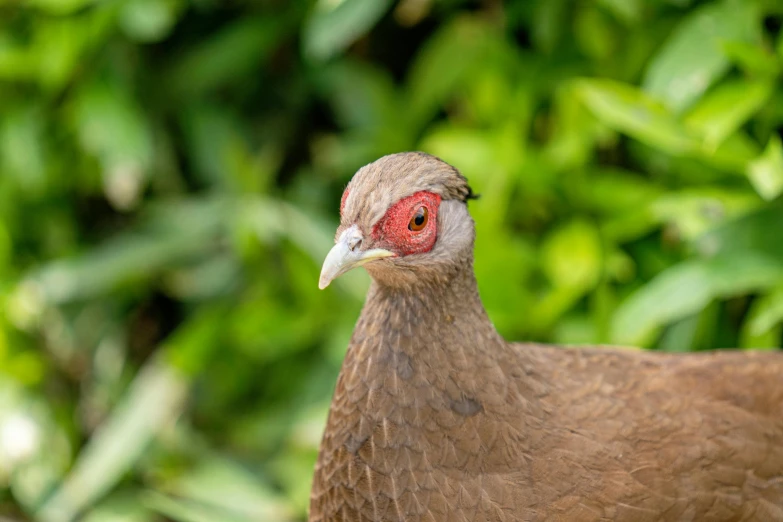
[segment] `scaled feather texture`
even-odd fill
[[[336,247],[325,262],[321,285],[354,266],[364,265],[373,280],[339,375],[315,471],[309,521],[647,521],[783,521],[783,356],[780,352],[726,351],[678,355],[602,348],[565,349],[549,345],[509,343],[499,336],[481,304],[473,269],[474,226],[465,202],[472,194],[464,177],[452,166],[423,153],[403,153],[383,157],[359,170],[346,189]],[[375,227],[387,214],[406,211],[394,204],[420,192],[440,196],[421,201],[438,201],[434,246],[427,252],[396,254],[394,244],[407,242],[408,229],[386,236]]]

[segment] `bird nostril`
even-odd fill
[[[349,247],[351,251],[354,251],[361,246],[362,242],[362,238],[360,237],[353,237],[349,242]]]

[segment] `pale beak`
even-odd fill
[[[319,288],[324,289],[336,278],[354,268],[375,260],[395,256],[395,254],[384,249],[361,250],[361,244],[363,240],[363,236],[357,225],[353,225],[342,233],[336,242],[335,246],[330,250],[324,262],[319,281]]]

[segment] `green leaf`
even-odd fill
[[[663,351],[679,353],[697,351],[714,348],[716,344],[716,335],[719,329],[719,325],[721,306],[714,301],[697,313],[689,316],[675,322],[670,326],[666,328],[658,344],[658,348]]]
[[[483,23],[474,18],[460,17],[442,26],[436,34],[429,39],[419,52],[411,66],[407,84],[407,103],[406,112],[415,129],[427,122],[447,100],[451,96],[460,88],[461,84],[472,69],[486,59],[488,43],[493,37],[492,31]]]
[[[154,513],[142,506],[137,495],[125,494],[115,494],[110,496],[93,509],[92,509],[83,517],[82,522],[157,522]]]
[[[200,95],[231,84],[243,78],[253,78],[291,27],[298,4],[291,2],[291,12],[275,17],[254,16],[245,18],[240,21],[222,26],[219,32],[188,48],[181,58],[169,68],[165,80],[161,81],[161,85],[171,90],[172,97]]]
[[[673,226],[678,236],[688,241],[694,240],[704,233],[732,219],[755,210],[759,203],[758,197],[749,191],[744,193],[740,191],[708,187],[700,189],[689,189],[663,194],[651,205],[652,212],[658,222]]]
[[[604,129],[596,120],[582,101],[579,95],[570,84],[566,84],[553,93],[551,117],[554,123],[551,136],[543,151],[544,157],[548,164],[558,171],[571,172],[589,163],[596,142]]]
[[[16,182],[26,191],[34,193],[40,193],[46,184],[47,155],[44,146],[43,133],[44,115],[30,107],[21,107],[6,110],[3,120],[0,124],[0,161],[4,172],[15,178]]]
[[[700,100],[689,112],[684,121],[688,127],[703,136],[705,147],[709,150],[713,150],[757,112],[764,107],[773,91],[774,83],[767,81],[752,81],[742,79],[725,82],[719,85]]]
[[[783,277],[783,265],[778,260],[750,253],[744,255],[715,257],[711,259],[685,261],[666,270],[635,292],[621,304],[614,318],[612,337],[616,344],[649,345],[655,332],[666,324],[684,318],[705,308],[713,299],[733,297],[752,291],[762,290],[778,283]]]
[[[566,25],[565,21],[569,19],[570,6],[568,0],[551,0],[542,2],[536,2],[531,27],[531,35],[536,47],[545,53],[552,53],[561,39]]]
[[[770,200],[776,198],[783,190],[783,148],[780,137],[777,134],[773,134],[769,141],[765,150],[760,157],[753,161],[748,165],[747,174],[752,184],[758,193],[765,199]]]
[[[50,401],[45,401],[34,391],[20,382],[6,365],[9,361],[5,359],[3,368],[0,372],[0,437],[3,457],[0,463],[0,489],[11,492],[17,504],[29,513],[36,509],[56,485],[70,463],[72,448],[67,435],[57,421],[55,414],[56,405]]]
[[[273,492],[270,487],[260,482],[257,477],[238,465],[224,459],[213,457],[204,460],[196,467],[174,480],[163,485],[165,492],[171,494],[165,496],[150,492],[145,496],[144,503],[166,515],[183,522],[198,522],[204,520],[219,520],[243,522],[266,520],[284,521],[294,519],[293,514],[281,497]],[[210,513],[213,518],[206,518],[198,513],[205,514]]]
[[[59,16],[39,17],[28,26],[29,36],[22,39],[23,44],[12,38],[7,39],[0,37],[0,74],[14,80],[35,81],[48,93],[54,93],[66,86],[83,67],[82,59],[87,51],[93,50],[104,42],[113,26],[114,22],[113,14],[109,9],[97,7],[77,16]],[[67,6],[66,10],[71,8],[78,9],[82,7],[80,0],[60,2],[56,0],[49,5]]]
[[[152,42],[159,41],[166,37],[173,27],[177,20],[178,2],[170,0],[130,0],[123,5],[119,17],[119,24],[126,33],[136,40],[143,42]]]
[[[405,135],[404,112],[401,108],[400,98],[391,77],[379,69],[356,62],[345,60],[334,64],[326,70],[324,77],[335,114],[344,128],[350,129],[354,128],[364,131],[376,131],[391,127],[395,134]]]
[[[780,348],[780,340],[783,335],[783,325],[780,324],[759,335],[752,335],[744,326],[740,332],[739,342],[739,346],[744,349],[776,349]],[[748,314],[749,318],[753,317],[756,309],[752,306]]]
[[[109,165],[130,162],[142,164],[148,163],[151,152],[151,144],[142,115],[142,111],[129,96],[127,92],[108,84],[94,83],[82,92],[77,105],[77,122],[81,140],[85,149],[99,156]]]
[[[171,221],[167,229],[132,232],[116,236],[102,245],[94,248],[81,256],[56,260],[37,268],[21,281],[15,291],[23,301],[31,299],[43,307],[83,299],[94,298],[117,289],[120,285],[146,280],[165,268],[214,248],[213,240],[220,228],[226,209],[208,202],[191,203],[191,212],[183,212],[183,206],[172,202],[166,217],[188,217],[188,221]]]
[[[714,149],[703,145],[700,150],[697,158],[707,164],[723,171],[744,175],[746,171],[748,163],[759,155],[760,149],[756,141],[740,128],[737,131],[729,136]]]
[[[74,13],[92,4],[98,3],[98,0],[31,0],[29,4],[51,15],[66,15]]]
[[[678,321],[671,325],[663,334],[657,347],[662,351],[673,353],[686,353],[694,350],[699,324],[699,313]]]
[[[620,20],[630,25],[634,25],[642,19],[645,6],[643,0],[597,0],[597,3],[615,15]]]
[[[664,189],[642,174],[621,169],[596,166],[579,175],[573,175],[563,187],[571,204],[590,211],[608,215],[624,214],[645,209],[663,193]]]
[[[599,61],[612,57],[618,46],[618,34],[616,26],[602,10],[588,4],[587,6],[576,10],[574,24],[574,36],[580,50],[594,60]]]
[[[521,317],[517,310],[534,307],[531,291],[526,287],[536,265],[536,252],[533,245],[517,236],[499,232],[491,225],[477,224],[477,249],[480,253],[475,262],[475,270],[481,291],[482,299],[490,315],[500,331],[510,336],[518,336],[520,331],[529,326],[530,317]],[[516,270],[508,271],[508,266],[514,266]]]
[[[183,407],[189,383],[182,375],[156,358],[151,361],[136,377],[124,399],[100,429],[94,434],[80,454],[74,467],[61,485],[39,510],[38,518],[44,522],[71,522],[83,510],[112,488],[122,476],[144,453],[149,443],[157,433],[176,419]]]
[[[182,114],[181,123],[185,139],[185,145],[190,156],[194,173],[202,182],[216,188],[233,188],[231,176],[225,175],[231,168],[231,153],[236,150],[242,150],[246,145],[242,124],[237,115],[221,106],[210,104],[195,104]]]
[[[762,45],[739,41],[733,41],[724,43],[723,47],[726,54],[729,58],[748,73],[772,79],[780,72],[780,65],[774,54],[766,50]]]
[[[779,286],[771,292],[755,300],[748,314],[748,317],[743,328],[743,335],[747,343],[743,344],[743,347],[751,347],[754,340],[758,342],[763,339],[767,341],[772,341],[770,346],[777,347],[780,343],[780,332],[783,325],[783,286]],[[770,338],[766,337],[771,333],[773,334]]]
[[[725,223],[695,239],[694,246],[699,253],[706,256],[741,256],[747,253],[757,253],[783,261],[783,241],[780,241],[780,227],[783,222],[783,206],[779,205],[762,206],[757,210]]]
[[[541,266],[551,282],[556,286],[568,287],[580,291],[584,291],[593,287],[598,281],[601,275],[603,255],[600,237],[595,226],[587,221],[577,220],[561,226],[548,235],[541,246]]]
[[[391,0],[319,0],[305,25],[303,33],[303,45],[306,56],[317,61],[324,61],[343,51],[352,43],[372,28],[391,6]]]
[[[103,168],[105,190],[110,201],[120,208],[129,208],[136,205],[147,177],[153,154],[153,142],[150,126],[146,120],[144,112],[138,105],[124,86],[113,82],[94,82],[87,85],[80,94],[75,105],[75,121],[81,142],[85,150],[99,158]]]
[[[630,85],[610,80],[600,79],[580,79],[575,84],[575,88],[588,108],[605,124],[617,131],[625,133],[647,144],[672,154],[683,154],[694,151],[698,143],[663,105],[643,92]]]
[[[536,301],[531,317],[534,328],[541,330],[551,328],[560,317],[567,311],[587,292],[596,286],[603,272],[603,250],[597,228],[592,223],[582,220],[576,220],[558,227],[548,235],[541,246],[539,264],[552,286],[545,294]]]
[[[783,33],[778,32],[778,35],[777,42],[775,46],[775,50],[777,55],[780,59],[783,59]]]
[[[165,367],[180,376],[186,378],[195,377],[207,368],[219,346],[221,332],[226,320],[224,306],[218,301],[202,307],[191,313],[189,321],[181,325],[167,339],[161,351],[165,362]]]
[[[235,513],[226,512],[226,510],[212,506],[206,506],[202,504],[176,498],[153,491],[148,491],[142,496],[142,500],[145,506],[165,516],[167,520],[172,520],[178,522],[211,522],[216,520],[220,520],[224,522],[251,522],[250,520]]]
[[[725,0],[700,7],[681,22],[649,65],[642,84],[645,91],[666,103],[674,112],[679,113],[691,105],[719,78],[728,70],[730,63],[723,49],[724,42],[733,41],[755,42],[759,40],[756,6],[754,2],[738,0]]]

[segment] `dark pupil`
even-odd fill
[[[415,215],[414,222],[416,226],[420,226],[422,225],[424,221],[424,217],[423,212],[420,211]]]

